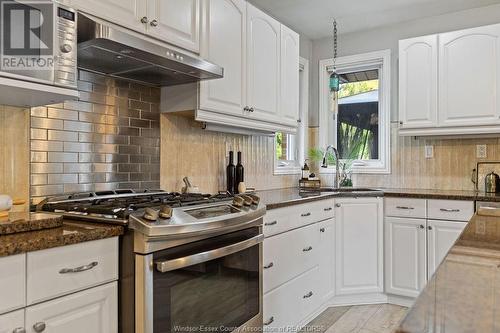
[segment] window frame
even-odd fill
[[[342,57],[337,58],[336,65],[338,72],[342,73],[352,71],[356,71],[377,68],[379,69],[379,124],[380,128],[379,139],[379,160],[357,161],[353,162],[352,172],[356,174],[391,174],[390,128],[391,126],[390,120],[391,116],[391,49],[384,50]],[[333,137],[334,142],[327,142],[329,115],[331,108],[330,101],[329,78],[333,68],[333,59],[325,59],[319,61],[319,138],[318,142],[321,149],[323,149],[330,144],[337,146],[337,127],[335,130]],[[325,174],[335,173],[334,165],[327,168],[321,168],[320,173]]]
[[[295,144],[298,144],[298,155],[296,160],[286,162],[291,162],[292,165],[284,166],[279,166],[279,161],[276,156],[276,136],[273,137],[273,149],[274,171],[274,175],[286,175],[301,174],[302,166],[305,160],[306,149],[307,145],[308,114],[309,104],[309,61],[301,56],[299,59],[299,71],[302,72],[302,77],[299,81],[300,88],[299,91],[300,95],[299,116],[299,122],[297,128]]]

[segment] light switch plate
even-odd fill
[[[476,145],[476,157],[482,159],[487,158],[487,146],[485,145]]]
[[[426,145],[425,148],[425,158],[430,159],[434,158],[434,146],[430,145]]]

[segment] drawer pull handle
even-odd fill
[[[332,211],[332,208],[330,207],[324,209],[325,212]]]
[[[311,291],[309,292],[305,295],[302,297],[305,299],[309,298],[313,296],[313,292]]]
[[[38,333],[43,332],[45,330],[46,326],[47,325],[43,322],[38,322],[33,325],[33,327],[34,331]]]
[[[441,208],[440,211],[445,212],[460,212],[460,209],[449,209]]]
[[[421,225],[417,226],[417,229],[424,229],[425,228],[424,225]]]
[[[277,223],[277,221],[271,221],[273,222],[268,222],[264,224],[266,226],[270,226],[278,224]]]
[[[308,252],[312,250],[313,249],[312,246],[310,246],[308,247],[303,249],[303,252]]]
[[[91,263],[87,265],[81,266],[74,268],[65,268],[60,270],[59,272],[60,274],[75,273],[83,272],[92,269],[98,265],[98,262],[91,262]]]
[[[341,206],[342,205],[338,203],[334,205],[336,206],[334,207],[340,208]]]
[[[304,213],[300,215],[303,217],[307,217],[311,215],[311,213],[309,212],[308,213]]]
[[[26,333],[26,332],[25,328],[21,327],[17,328],[16,328],[11,332],[14,333]]]
[[[325,232],[325,228],[320,228],[320,232],[324,233]]]
[[[264,326],[267,326],[273,323],[274,322],[274,318],[272,315],[269,320],[263,323]]]
[[[272,268],[274,265],[274,263],[273,262],[269,263],[269,264],[264,266],[263,268],[266,269]]]
[[[395,208],[403,210],[414,210],[414,209],[413,207],[403,206],[398,206]]]
[[[428,226],[428,230],[433,230],[432,226]]]

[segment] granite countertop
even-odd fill
[[[397,333],[444,332],[462,333],[477,332],[497,332],[500,325],[500,319],[498,305],[500,298],[500,286],[499,282],[500,264],[500,218],[475,215],[448,254],[401,324]]]
[[[61,246],[75,244],[83,242],[113,237],[122,235],[124,231],[123,227],[114,225],[96,224],[64,220],[61,227],[42,230],[23,232],[0,236],[0,257],[40,250]]]
[[[332,198],[345,197],[378,197],[382,196],[389,197],[410,198],[433,199],[458,200],[481,201],[500,202],[500,193],[488,193],[472,191],[448,190],[405,189],[383,188],[373,188],[372,191],[363,191],[364,188],[352,189],[355,191],[348,191],[342,190],[339,192],[323,192],[316,194],[301,194],[298,188],[286,188],[281,189],[258,191],[256,193],[269,210],[299,204]]]
[[[13,212],[11,212],[7,218],[0,218],[0,235],[3,235],[16,233],[61,227],[63,223],[63,217],[60,215],[44,213]]]

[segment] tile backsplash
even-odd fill
[[[159,188],[160,182],[160,90],[83,71],[79,71],[79,100],[41,107],[31,108],[31,194],[34,202],[46,196],[64,193],[132,188]]]

